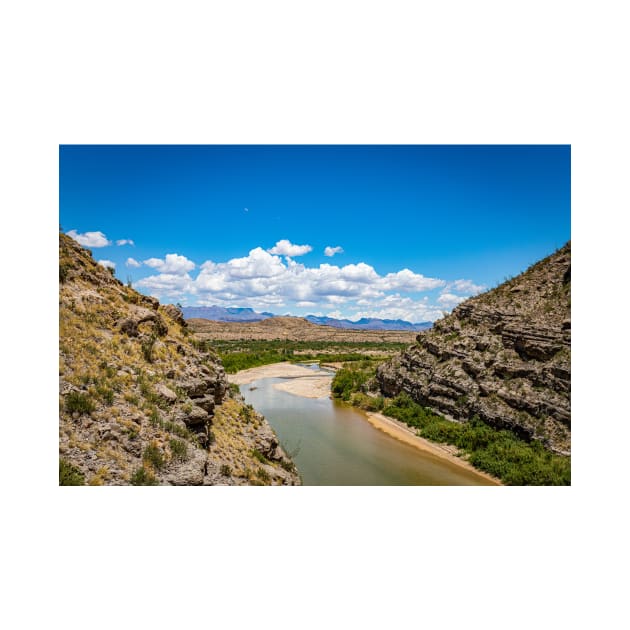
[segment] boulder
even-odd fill
[[[183,418],[184,422],[187,426],[195,426],[204,425],[209,418],[209,413],[200,407],[194,405],[191,411],[186,413],[185,417]]]
[[[162,383],[158,383],[154,388],[155,392],[164,400],[172,404],[177,400],[177,394],[170,389]]]
[[[185,321],[181,310],[177,306],[170,304],[163,306],[164,312],[173,320],[178,324],[183,327],[187,327],[186,321]]]

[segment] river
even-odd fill
[[[244,400],[266,417],[286,451],[291,454],[305,485],[494,485],[490,481],[468,470],[432,454],[417,449],[374,428],[359,411],[329,398],[306,398],[276,389],[273,385],[288,380],[284,378],[263,378],[240,386]],[[328,379],[333,375],[313,364],[308,366],[314,374]]]

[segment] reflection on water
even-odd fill
[[[327,398],[309,399],[273,389],[274,384],[286,380],[281,378],[266,378],[240,387],[246,401],[267,418],[285,449],[291,454],[305,485],[492,485],[489,481],[451,463],[399,441],[374,428],[360,412]],[[311,368],[318,374],[325,374],[315,366]]]

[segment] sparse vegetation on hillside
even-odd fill
[[[245,424],[239,418],[243,405],[238,393],[229,389],[218,356],[204,348],[194,345],[179,311],[172,305],[161,306],[156,299],[138,293],[115,278],[108,269],[96,263],[90,253],[64,234],[59,234],[59,374],[60,378],[59,413],[60,484],[115,485],[210,485],[214,483],[245,484],[250,480],[235,473],[227,478],[219,472],[224,464],[234,471],[256,468],[259,462],[250,454],[254,447],[269,458],[267,484],[299,483],[298,475],[286,473],[284,453],[274,446],[275,435],[267,423],[257,415]]]
[[[65,460],[61,458],[59,460],[59,486],[78,485],[85,485],[85,478],[82,472],[75,466],[74,466]]]

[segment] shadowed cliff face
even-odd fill
[[[476,415],[494,427],[511,429],[527,439],[537,439],[554,452],[570,455],[570,339],[571,250],[569,242],[557,252],[535,264],[522,274],[481,295],[471,298],[457,307],[452,313],[436,323],[432,330],[417,335],[417,343],[397,357],[378,367],[377,380],[383,394],[393,396],[404,390],[417,402],[453,420],[464,421]]]
[[[90,253],[67,236],[59,234],[60,271],[59,299],[60,331],[59,399],[60,409],[60,470],[71,471],[74,479],[95,485],[154,484],[170,485],[257,484],[296,484],[299,479],[267,421],[242,402],[241,396],[230,392],[221,361],[211,352],[202,352],[195,345],[179,310],[171,305],[161,306],[156,299],[142,295],[121,283],[105,268],[95,262]]]

